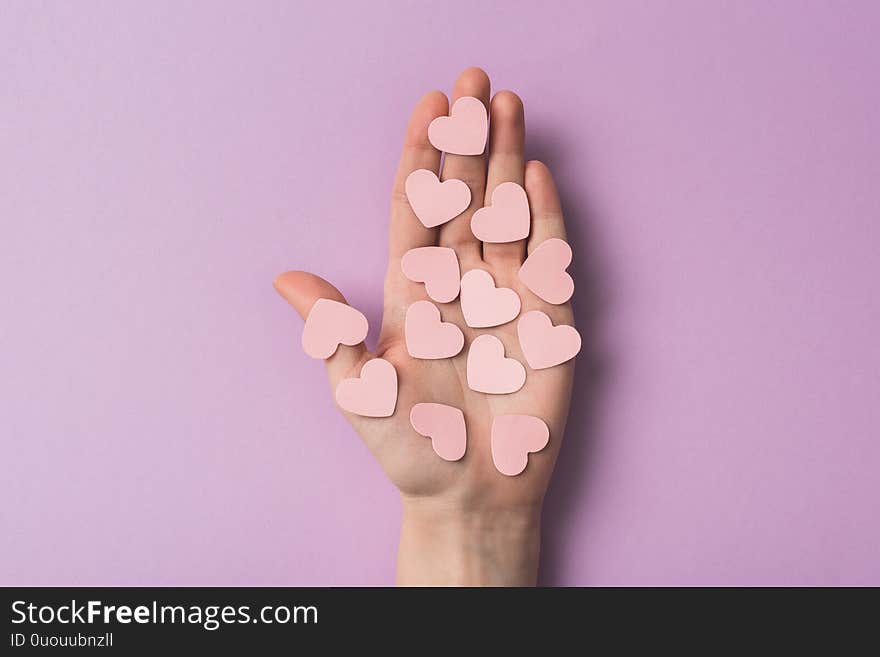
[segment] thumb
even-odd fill
[[[347,304],[345,297],[329,282],[311,273],[300,271],[288,271],[278,276],[273,283],[276,290],[299,314],[305,320],[315,302],[321,297]],[[342,378],[359,374],[360,367],[369,355],[364,343],[353,346],[340,344],[334,354],[326,360],[327,371],[331,384],[335,387]]]

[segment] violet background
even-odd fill
[[[514,88],[526,102],[529,156],[546,160],[559,179],[576,257],[576,309],[589,349],[578,370],[574,411],[547,503],[541,581],[546,584],[880,584],[880,298],[880,141],[878,137],[880,4],[873,2],[445,2],[3,2],[0,13],[0,585],[287,585],[392,584],[400,509],[397,494],[334,407],[321,367],[298,348],[301,322],[270,287],[276,272],[308,268],[334,281],[377,326],[385,261],[388,194],[407,114],[423,91],[449,88],[458,70],[476,63],[489,71],[496,89]]]

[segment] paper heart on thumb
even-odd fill
[[[319,359],[327,359],[335,353],[339,344],[353,346],[363,342],[368,332],[368,321],[360,311],[344,303],[320,297],[313,305],[307,317],[302,336],[302,347],[309,356]]]

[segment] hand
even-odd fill
[[[383,319],[375,356],[362,345],[340,347],[325,365],[333,388],[344,378],[358,376],[365,361],[379,355],[397,368],[399,389],[396,411],[390,418],[368,418],[345,413],[403,497],[403,521],[398,566],[398,584],[534,584],[537,575],[541,506],[564,433],[575,361],[536,371],[527,368],[526,385],[515,394],[489,395],[469,390],[466,377],[467,350],[472,340],[482,333],[493,333],[504,343],[506,355],[525,363],[517,338],[515,321],[493,329],[470,329],[465,325],[458,300],[440,306],[443,321],[453,322],[463,330],[466,344],[459,356],[444,360],[417,360],[408,355],[403,332],[406,309],[415,301],[428,298],[424,286],[404,278],[400,260],[409,249],[433,244],[455,248],[463,274],[476,267],[490,271],[497,285],[515,289],[522,300],[522,313],[539,308],[556,323],[573,324],[571,305],[548,305],[522,285],[516,274],[527,253],[551,237],[566,238],[559,198],[549,170],[540,162],[524,160],[524,112],[521,100],[511,91],[499,91],[490,102],[490,81],[484,71],[470,67],[455,81],[453,99],[473,95],[490,108],[491,127],[487,164],[485,156],[447,155],[440,173],[441,154],[428,142],[427,127],[435,117],[448,115],[449,101],[437,90],[422,97],[411,115],[391,197],[390,256],[385,282]],[[524,186],[529,198],[532,222],[529,239],[507,244],[480,243],[469,229],[472,213],[489,202],[494,187],[508,180]],[[408,174],[421,167],[438,173],[442,180],[456,178],[465,181],[473,194],[470,206],[462,215],[435,229],[426,229],[414,215],[403,188]],[[530,456],[525,472],[510,478],[494,468],[490,450],[490,430],[494,416],[513,413],[540,416],[551,430],[548,446]],[[462,409],[467,423],[467,452],[459,462],[445,462],[434,453],[430,440],[416,433],[410,424],[409,411],[418,402],[442,402]],[[305,318],[319,297],[346,302],[339,290],[319,277],[303,272],[288,272],[275,279],[276,290]]]

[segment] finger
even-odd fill
[[[510,91],[501,91],[494,96],[491,105],[491,127],[487,184],[484,205],[490,205],[492,192],[502,182],[514,182],[523,186],[524,178],[524,153],[525,127],[523,103],[517,95]],[[524,259],[526,244],[526,239],[507,243],[483,243],[483,260],[497,267],[518,267]]]
[[[345,298],[333,285],[321,278],[308,272],[296,271],[289,271],[278,276],[273,283],[276,290],[299,314],[305,320],[314,304],[320,297],[348,304]],[[366,346],[362,343],[354,346],[339,345],[335,353],[325,361],[329,379],[334,388],[342,378],[357,375],[361,366],[369,356]]]
[[[529,255],[544,241],[553,238],[566,239],[566,232],[561,205],[557,190],[549,169],[542,162],[533,160],[528,162],[525,167],[525,187],[529,200],[532,226],[527,248]],[[522,293],[523,310],[540,309],[548,314],[554,324],[575,324],[571,303],[556,305],[546,304],[535,295]]]
[[[450,154],[446,153],[441,178],[445,180],[454,178],[462,180],[468,184],[471,192],[471,204],[466,211],[440,228],[439,241],[441,245],[455,248],[461,260],[474,262],[480,258],[480,241],[471,233],[470,220],[475,210],[482,206],[485,192],[486,173],[485,156],[481,154],[472,156]],[[463,71],[455,82],[453,91],[452,104],[461,97],[470,96],[477,98],[488,107],[490,90],[490,81],[488,75],[480,68],[472,67]]]
[[[428,126],[434,118],[448,114],[448,103],[445,93],[434,91],[425,95],[415,106],[408,123],[402,152],[393,187],[392,198],[389,248],[392,261],[398,261],[409,249],[436,244],[437,230],[433,228],[426,228],[415,215],[406,196],[405,182],[410,173],[418,169],[427,169],[435,173],[439,172],[441,153],[428,142]]]
[[[557,190],[550,171],[542,162],[534,160],[527,163],[525,169],[525,187],[529,200],[532,225],[527,247],[529,253],[546,240],[552,238],[566,239],[566,232],[561,205]]]

